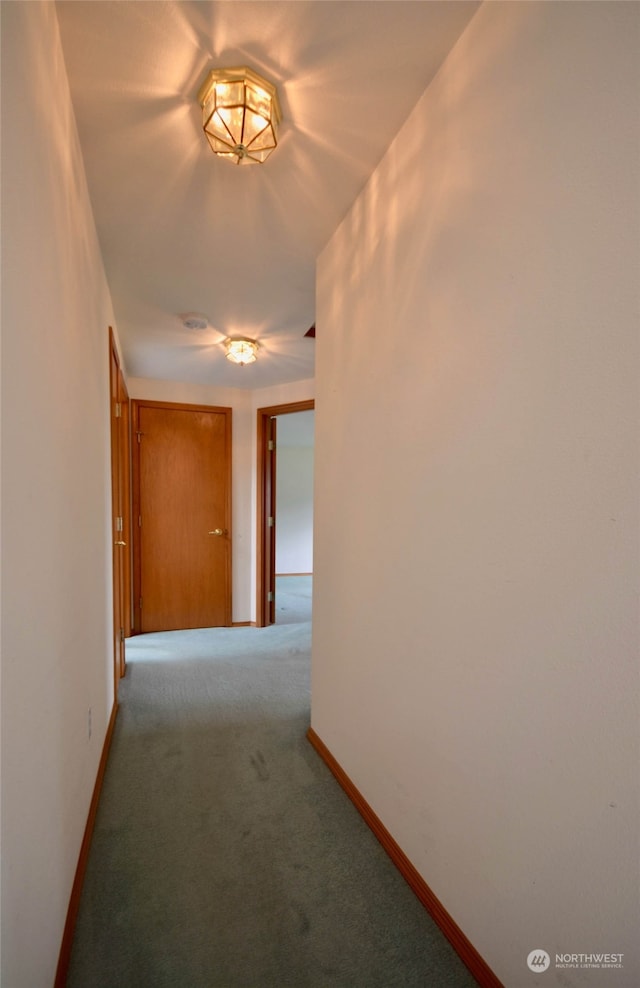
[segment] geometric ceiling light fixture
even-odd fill
[[[277,145],[277,129],[281,119],[281,110],[275,86],[247,67],[211,70],[200,88],[198,99],[203,110],[203,130],[214,153],[237,164],[263,163]]]
[[[259,347],[258,343],[254,340],[242,337],[236,337],[234,338],[228,338],[225,342],[225,350],[227,359],[237,364],[242,365],[248,364],[256,361]]]

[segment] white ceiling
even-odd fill
[[[315,320],[315,260],[476,9],[478,2],[379,0],[229,0],[168,2],[57,0],[61,34],[92,203],[129,375],[251,389],[313,377],[315,342],[303,336]],[[202,133],[197,91],[210,68],[247,64],[277,84],[283,112],[279,146],[264,165],[238,167],[214,157]],[[257,338],[261,348],[257,363],[243,368],[226,361],[221,343],[229,334]],[[179,315],[193,311],[207,315],[207,329],[186,330]]]

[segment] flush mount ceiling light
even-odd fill
[[[200,89],[198,98],[203,110],[203,126],[204,132],[214,153],[237,164],[264,162],[277,145],[277,128],[281,118],[281,111],[275,86],[247,67],[211,70]]]
[[[259,347],[257,342],[251,339],[245,338],[230,338],[225,341],[225,350],[227,359],[235,363],[242,365],[248,364],[256,361]]]

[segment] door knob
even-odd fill
[[[116,541],[114,544],[114,545],[125,546],[128,544],[124,541]]]
[[[227,534],[227,529],[217,528],[215,530],[211,531],[208,532],[209,535],[220,536]]]

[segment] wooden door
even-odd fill
[[[137,532],[134,574],[134,601],[137,631],[145,632],[223,626],[231,624],[231,409],[134,400],[134,528]]]
[[[111,475],[112,505],[114,653],[115,697],[119,678],[125,674],[125,639],[131,632],[130,583],[130,544],[129,529],[130,509],[129,436],[129,400],[112,329],[109,332],[110,364]]]
[[[121,623],[125,639],[132,635],[132,551],[131,528],[131,457],[130,434],[130,401],[123,373],[120,369],[118,377],[119,459],[120,493],[120,541],[125,544],[120,547],[122,563],[122,608]],[[121,676],[125,674],[125,657],[122,649]]]

